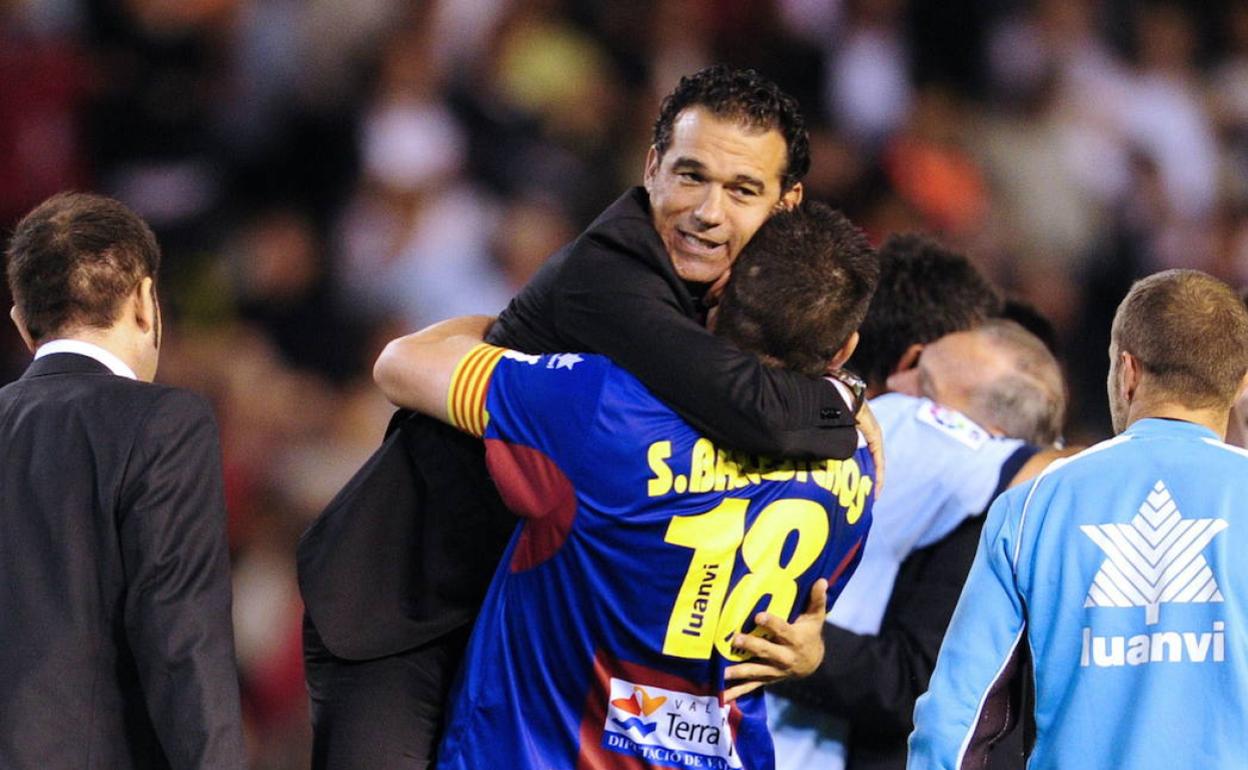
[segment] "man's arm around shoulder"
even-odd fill
[[[448,423],[455,424],[448,399],[456,370],[470,352],[479,345],[491,326],[493,318],[482,316],[467,316],[448,320],[394,340],[386,345],[374,366],[374,380],[388,400],[398,406],[420,412]]]

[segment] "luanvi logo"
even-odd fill
[[[1164,603],[1204,603],[1225,601],[1203,552],[1215,536],[1229,526],[1224,519],[1184,519],[1166,485],[1159,480],[1128,524],[1082,525],[1081,530],[1105,553],[1106,558],[1094,578],[1084,603],[1084,607],[1141,607],[1145,609],[1146,625],[1158,623],[1160,605]]]

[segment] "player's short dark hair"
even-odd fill
[[[719,306],[716,331],[735,341],[742,348],[780,361],[788,369],[813,376],[824,372],[830,360],[862,322],[880,274],[876,254],[863,233],[842,214],[821,203],[810,202],[772,216],[747,244],[735,263]]]
[[[1189,408],[1223,408],[1234,402],[1248,367],[1248,309],[1241,298],[1225,283],[1200,271],[1179,269],[1160,272],[1137,281],[1117,309],[1113,323],[1111,338],[1119,350],[1131,353],[1139,362],[1142,368],[1169,397]]]
[[[14,231],[6,253],[6,274],[12,297],[32,338],[38,341],[76,327],[108,328],[116,321],[121,301],[146,277],[157,277],[161,255],[153,232],[143,220],[118,201],[99,195],[80,193],[62,193],[49,198],[24,217]]]
[[[663,99],[658,117],[654,125],[652,144],[661,158],[671,144],[674,123],[678,115],[688,107],[702,106],[718,117],[735,120],[751,128],[763,131],[778,130],[784,138],[787,146],[787,160],[782,176],[782,190],[789,190],[806,175],[810,166],[809,136],[797,101],[772,82],[751,69],[735,69],[719,64],[705,68],[690,76],[682,77],[675,89]]]
[[[944,247],[930,237],[913,233],[890,236],[878,251],[881,271],[879,286],[860,329],[860,342],[848,365],[874,386],[884,383],[908,348],[915,344],[927,344],[947,334],[968,329],[1000,313],[1003,304],[1000,294],[967,258]]]

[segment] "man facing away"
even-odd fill
[[[0,390],[0,581],[0,767],[33,769],[242,768],[244,760],[230,608],[231,595],[218,436],[208,404],[190,393],[154,384],[162,327],[155,286],[161,253],[148,226],[118,202],[90,194],[61,194],[43,203],[19,223],[7,250],[7,277],[15,303],[11,318],[36,358],[21,379]]]
[[[833,598],[849,575],[865,540],[874,488],[873,465],[864,443],[850,460],[772,461],[716,446],[665,405],[637,379],[603,357],[570,353],[531,357],[480,343],[488,318],[453,321],[390,344],[376,365],[378,383],[393,402],[427,412],[486,439],[487,463],[505,501],[527,521],[516,533],[497,573],[474,631],[437,765],[444,768],[705,767],[766,769],[774,762],[760,691],[727,702],[725,669],[743,658],[739,647],[763,613],[791,620],[818,579],[828,578]],[[772,217],[742,253],[717,312],[716,331],[772,364],[816,375],[846,361],[879,271],[865,238],[843,216],[816,204]]]
[[[1171,270],[1137,281],[1119,307],[1112,325],[1108,390],[1116,437],[1051,466],[1036,479],[1003,495],[990,510],[971,572],[942,648],[929,690],[916,705],[909,768],[980,767],[984,750],[1017,712],[1007,697],[1021,658],[1028,652],[1034,661],[1036,740],[1029,768],[1241,768],[1248,717],[1241,703],[1248,684],[1248,608],[1240,591],[1242,555],[1248,545],[1248,524],[1243,503],[1248,495],[1248,454],[1222,442],[1232,403],[1248,382],[1248,311],[1226,284],[1197,271]]]

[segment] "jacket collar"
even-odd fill
[[[53,353],[34,360],[22,376],[22,379],[61,374],[95,374],[112,375],[111,370],[102,363],[88,356],[72,353]]]
[[[703,285],[692,285],[679,278],[663,243],[653,224],[648,194],[644,187],[636,186],[629,189],[591,223],[582,236],[622,245],[621,252],[650,266],[670,285],[684,312],[691,317],[700,316],[704,311],[700,303],[707,286]]]
[[[1207,427],[1183,420],[1166,418],[1148,417],[1138,419],[1123,432],[1135,436],[1178,435],[1194,437],[1219,439],[1216,433]]]

